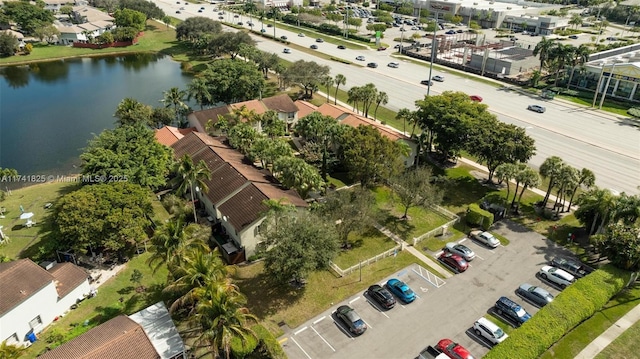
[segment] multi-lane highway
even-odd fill
[[[463,91],[471,95],[480,95],[491,111],[502,121],[526,128],[528,133],[536,141],[537,153],[529,163],[536,168],[549,156],[557,155],[576,168],[588,168],[595,172],[599,186],[633,194],[640,193],[640,128],[632,126],[631,122],[621,117],[574,105],[560,100],[544,101],[538,98],[463,77],[453,70],[435,68],[433,75],[444,75],[445,82],[435,82],[429,93],[436,95],[444,91]],[[345,64],[316,57],[293,47],[290,54],[281,53],[286,45],[255,36],[259,50],[277,53],[288,61],[313,60],[321,64],[331,66],[331,75],[342,74],[347,78],[345,89],[370,83],[375,84],[379,91],[385,91],[389,97],[388,109],[396,110],[403,108],[415,109],[415,101],[426,95],[426,87],[418,83],[428,78],[429,71],[427,66],[404,61],[391,49],[385,51],[340,49],[329,43],[320,43],[318,51],[358,63],[354,65]],[[182,18],[193,16],[205,16],[217,19],[218,15],[211,5],[188,5],[179,15],[174,13],[181,5],[171,1],[155,0],[156,4],[171,16]],[[277,36],[287,35],[289,41],[308,49],[316,40],[312,37],[298,37],[296,33],[277,28]],[[546,107],[546,113],[540,114],[526,110],[529,104],[540,104]],[[374,69],[361,66],[369,62],[376,62],[379,66]],[[393,61],[400,62],[399,68],[391,68],[386,65]],[[354,60],[359,55],[365,56],[366,60],[361,62]],[[201,14],[197,12],[201,6],[206,8]],[[261,25],[254,19],[256,27]]]

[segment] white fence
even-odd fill
[[[451,220],[441,226],[423,234],[417,237],[413,237],[413,246],[415,246],[421,241],[427,238],[433,237],[437,235],[444,235],[448,229],[450,227],[459,221],[460,217],[444,208],[436,205],[433,205],[429,208],[435,211],[448,218],[451,218]]]
[[[398,245],[393,248],[375,256],[366,260],[361,261],[360,263],[350,267],[344,270],[337,265],[333,262],[330,262],[330,268],[334,270],[336,273],[342,277],[346,275],[350,274],[363,267],[372,263],[376,263],[378,261],[387,257],[396,255],[400,251],[402,250],[402,246]]]

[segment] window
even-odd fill
[[[30,327],[33,329],[40,325],[42,325],[42,321],[40,316],[39,315],[33,319],[29,322]]]
[[[13,333],[13,334],[9,336],[9,337],[5,339],[6,344],[9,345],[19,344],[19,342],[18,338],[17,333]]]

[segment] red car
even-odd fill
[[[439,258],[443,263],[460,273],[466,271],[468,268],[468,263],[465,259],[458,255],[447,251],[445,250]]]
[[[444,353],[449,357],[455,359],[475,359],[465,348],[449,339],[441,339],[437,345],[437,349]]]
[[[473,101],[478,102],[482,102],[482,97],[475,95],[471,95],[470,98]]]
[[[384,47],[380,47],[376,50],[379,51],[384,51],[388,48]]]

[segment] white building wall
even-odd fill
[[[52,323],[55,317],[62,313],[58,311],[57,301],[58,295],[53,280],[51,283],[10,311],[0,318],[0,341],[4,341],[15,333],[17,336],[19,343],[26,344],[26,335],[33,329],[34,333],[38,333]],[[29,322],[40,316],[41,324],[36,325],[32,328]]]
[[[77,303],[78,300],[83,300],[91,292],[91,287],[87,279],[85,281],[72,291],[63,298],[62,298],[57,302],[57,306],[56,313],[63,314],[69,310],[72,305]]]

